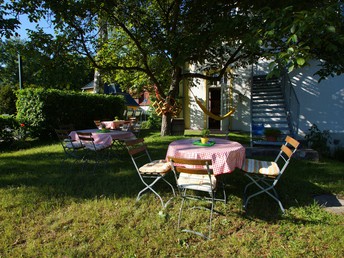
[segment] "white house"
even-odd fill
[[[181,93],[183,101],[183,111],[182,115],[185,121],[185,128],[196,129],[206,128],[226,130],[235,130],[250,131],[255,118],[253,116],[253,78],[258,75],[266,74],[268,73],[266,60],[255,65],[233,71],[234,78],[228,80],[225,78],[220,82],[214,82],[202,80],[197,81],[198,87],[183,87]],[[293,118],[293,121],[289,122],[289,127],[294,130],[293,134],[301,138],[307,133],[312,124],[316,124],[320,130],[328,130],[338,146],[344,147],[344,75],[333,77],[323,80],[319,83],[319,77],[313,74],[317,71],[317,63],[313,62],[311,66],[296,70],[289,74],[289,86],[283,93],[285,101],[289,102],[289,109],[285,112],[288,119]],[[236,111],[231,117],[220,121],[216,121],[205,115],[195,101],[193,95],[202,100],[205,106],[212,112],[219,115],[223,115],[227,113],[231,107],[235,107]],[[273,117],[267,123],[267,127],[271,127],[278,124],[281,118]],[[269,116],[269,111],[261,111],[260,116]],[[272,94],[267,94],[264,98],[273,98]],[[274,108],[273,104],[267,104],[270,110]]]

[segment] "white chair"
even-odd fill
[[[141,199],[143,193],[149,190],[153,192],[159,199],[164,209],[168,204],[172,198],[170,198],[165,204],[161,196],[152,188],[156,183],[161,180],[165,182],[171,189],[173,193],[173,196],[175,196],[175,192],[173,186],[164,178],[171,170],[170,163],[163,160],[152,160],[149,153],[146,145],[143,138],[136,139],[123,141],[126,147],[140,179],[145,186],[137,195],[137,201]]]
[[[244,190],[243,206],[245,210],[249,201],[252,198],[263,193],[267,194],[275,200],[279,205],[283,213],[285,211],[276,191],[275,186],[284,172],[288,165],[292,156],[296,151],[299,145],[298,141],[289,136],[286,136],[285,143],[281,146],[281,150],[274,161],[263,161],[252,159],[246,159],[242,167],[242,169],[247,177],[252,181],[247,184]],[[248,188],[253,185],[258,186],[258,191],[251,194],[247,195]]]
[[[167,157],[171,164],[172,169],[175,175],[177,186],[180,191],[182,199],[178,219],[178,229],[180,229],[183,208],[185,200],[203,200],[211,205],[209,210],[210,210],[208,231],[207,235],[193,229],[183,229],[182,232],[186,232],[195,234],[202,237],[206,239],[210,239],[211,237],[212,220],[215,202],[215,194],[217,186],[217,180],[213,173],[211,166],[212,166],[212,160],[203,159],[188,159],[172,157]],[[210,197],[206,198],[196,193],[200,193],[202,192],[208,193]],[[195,208],[200,208],[204,209],[204,207],[192,207]]]

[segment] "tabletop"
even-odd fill
[[[127,138],[136,137],[133,133],[129,131],[125,131],[111,130],[103,132],[101,130],[97,129],[85,129],[83,130],[78,130],[78,132],[83,132],[92,133],[93,138],[95,143],[98,143],[107,145],[111,145],[113,140],[119,140]],[[79,140],[77,133],[77,131],[71,131],[69,135],[72,139],[73,140]]]
[[[194,142],[200,140],[196,138],[193,139],[187,139],[177,140],[169,144],[167,152],[166,157],[171,156],[183,158],[196,159],[211,159],[213,166],[213,173],[216,175],[233,172],[236,168],[241,168],[245,157],[245,149],[240,143],[223,139],[217,138],[211,138],[208,140],[216,143],[211,146],[203,146],[195,145]]]
[[[108,129],[116,129],[120,127],[122,125],[126,123],[130,123],[130,121],[122,120],[116,120],[112,121],[101,121],[101,125],[103,125]]]

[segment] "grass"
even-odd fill
[[[196,236],[176,231],[176,225],[180,198],[175,198],[165,211],[161,209],[160,201],[151,194],[146,195],[137,203],[136,194],[143,187],[128,157],[124,154],[120,159],[112,158],[107,166],[99,167],[94,173],[92,168],[82,171],[79,164],[69,160],[62,162],[64,155],[58,142],[41,145],[32,144],[30,148],[13,151],[8,151],[0,153],[0,257],[84,257],[95,256],[100,257],[245,257],[344,257],[344,219],[342,215],[336,215],[326,212],[314,202],[312,196],[316,194],[329,193],[344,195],[343,178],[343,163],[330,160],[316,162],[293,160],[277,187],[286,210],[285,215],[281,214],[277,204],[266,196],[257,197],[250,202],[247,213],[242,210],[242,193],[246,180],[239,170],[224,176],[230,201],[226,204],[216,203],[216,209],[222,213],[215,216],[213,223],[213,239],[205,241]],[[158,132],[143,132],[153,158],[164,158],[169,142],[182,137],[180,136],[160,137]],[[194,224],[206,226],[206,214],[198,213],[193,217],[191,213],[184,221],[199,220]],[[166,201],[172,194],[159,183],[158,190]],[[244,135],[231,135],[231,139],[247,141]],[[174,182],[172,176],[167,179]]]

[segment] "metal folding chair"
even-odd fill
[[[101,127],[101,120],[94,120],[95,127],[96,126],[99,130]]]
[[[133,163],[140,178],[145,187],[138,193],[137,197],[137,201],[141,199],[143,193],[149,190],[153,192],[159,199],[164,209],[173,197],[171,198],[165,203],[161,197],[153,188],[156,183],[161,180],[168,184],[172,190],[174,197],[175,193],[173,186],[164,178],[171,170],[170,163],[163,160],[152,160],[149,153],[146,145],[143,138],[136,139],[123,141],[126,147]]]
[[[96,165],[95,163],[94,169],[95,171],[95,169],[99,163],[100,155],[106,151],[108,151],[110,150],[113,144],[107,145],[101,143],[97,143],[95,142],[93,136],[92,138],[92,133],[81,132],[77,132],[78,137],[80,141],[84,147],[88,152],[85,152],[83,158],[84,161],[87,156],[89,152],[91,152],[95,154],[95,159]],[[108,154],[107,152],[108,155],[106,155],[109,156],[109,151]],[[109,158],[107,157],[108,158],[106,160]]]
[[[178,229],[180,229],[182,213],[183,208],[185,200],[203,200],[211,204],[210,209],[209,223],[208,230],[208,234],[206,235],[198,231],[190,229],[183,229],[182,232],[192,233],[207,239],[211,239],[212,220],[215,202],[215,193],[217,185],[217,181],[214,175],[211,167],[212,165],[212,160],[190,159],[172,157],[168,157],[168,161],[169,160],[176,179],[176,182],[182,198],[178,219]],[[202,192],[209,194],[210,198],[205,197],[198,194]],[[204,207],[192,207],[195,208],[200,208],[204,209]]]
[[[60,142],[67,157],[77,158],[81,158],[80,153],[79,154],[78,150],[85,148],[84,147],[80,141],[73,141],[69,135],[70,131],[71,130],[65,129],[55,129],[55,132]]]
[[[284,172],[288,165],[292,156],[296,151],[299,145],[298,141],[289,136],[285,137],[285,143],[281,146],[281,150],[274,161],[263,161],[252,159],[246,159],[243,165],[242,169],[247,177],[252,181],[247,184],[244,190],[243,206],[245,210],[249,201],[252,198],[263,193],[267,194],[275,200],[279,205],[283,213],[285,211],[276,191],[275,186]],[[258,186],[258,191],[250,195],[247,195],[248,188],[253,185]]]

